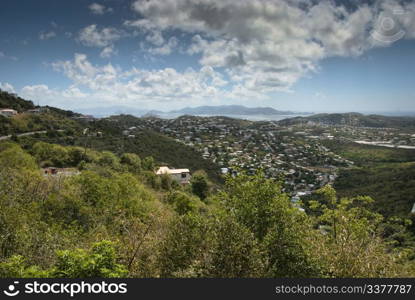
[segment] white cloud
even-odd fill
[[[116,49],[115,50],[114,45],[111,45],[106,47],[101,51],[100,56],[102,58],[108,58],[112,56],[117,54],[118,53]]]
[[[46,32],[43,31],[39,33],[39,39],[42,40],[48,40],[53,38],[56,37],[56,33],[54,31],[50,31]]]
[[[91,3],[93,4],[89,5],[89,8],[92,14],[98,15],[102,15],[106,13],[109,13],[113,11],[113,9],[109,7],[108,8],[103,5],[96,3]]]
[[[149,47],[148,52],[155,54],[167,54],[171,51],[162,38],[164,33],[176,31],[192,36],[192,43],[187,50],[188,54],[200,56],[200,65],[225,69],[238,88],[263,93],[275,91],[290,91],[293,85],[302,77],[318,70],[320,61],[328,57],[339,56],[357,56],[374,47],[380,46],[371,36],[370,31],[377,30],[387,38],[391,33],[383,31],[375,25],[381,13],[392,12],[397,8],[403,10],[405,14],[393,16],[396,23],[406,34],[406,38],[415,38],[415,3],[393,0],[377,5],[370,5],[354,1],[355,8],[346,7],[334,1],[272,0],[151,0],[136,0],[133,4],[132,9],[140,15],[140,19],[126,21],[125,25],[148,34],[146,40],[151,43],[157,44],[157,48]]]
[[[105,27],[100,30],[95,23],[84,28],[80,31],[77,39],[81,43],[86,46],[91,47],[98,47],[102,48],[107,47],[111,45],[122,37],[122,32],[114,28],[110,27]]]
[[[52,89],[48,86],[44,84],[38,85],[32,85],[24,86],[19,93],[23,98],[31,100],[42,105],[47,105],[56,106],[64,108],[71,108],[73,109],[84,104],[88,98],[88,94],[84,93],[80,89],[73,85],[64,90]]]
[[[10,84],[5,82],[5,83],[0,82],[0,90],[6,91],[11,93],[15,93],[15,91],[14,87]]]
[[[74,60],[58,61],[52,64],[54,70],[62,73],[73,82],[71,89],[88,90],[88,96],[89,104],[93,103],[97,106],[101,106],[118,104],[131,105],[141,105],[145,103],[166,102],[170,104],[175,102],[203,100],[204,101],[212,101],[225,97],[229,98],[228,92],[225,92],[221,89],[228,83],[223,75],[217,72],[211,67],[205,66],[198,70],[188,69],[182,72],[179,72],[172,68],[166,68],[158,70],[147,70],[132,68],[128,70],[124,70],[109,63],[103,66],[93,65],[85,54],[75,54]],[[62,95],[69,98],[68,93]],[[45,90],[46,95],[49,92]]]
[[[167,41],[169,42],[165,43],[159,47],[153,48],[148,49],[149,52],[154,55],[170,55],[173,50],[173,49],[177,47],[178,43],[178,39],[176,37],[172,37]]]
[[[4,52],[0,51],[0,59],[9,59],[14,61],[18,61],[18,58],[14,56],[10,56],[5,54]]]

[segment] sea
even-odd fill
[[[247,120],[252,121],[279,121],[284,119],[297,117],[300,116],[306,117],[310,115],[302,114],[278,115],[236,115],[232,114],[232,115],[223,114],[222,116],[231,118]],[[167,119],[174,119],[184,115],[183,114],[171,113],[165,113],[161,114],[157,114],[160,118]],[[210,117],[217,116],[219,115],[213,115],[198,114],[194,116],[206,117]]]

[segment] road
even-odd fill
[[[36,131],[24,133],[18,134],[16,136],[20,137],[24,136],[28,136],[33,135],[37,133],[42,134],[44,134],[48,131],[42,130],[44,131]],[[9,135],[5,136],[0,136],[0,141],[2,140],[6,140],[11,138],[12,136],[13,135]],[[56,130],[59,131],[64,131],[62,130]]]

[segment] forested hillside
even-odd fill
[[[413,248],[395,248],[382,238],[382,216],[367,209],[372,199],[364,197],[339,200],[333,189],[327,186],[318,193],[325,201],[315,202],[309,207],[315,213],[307,214],[292,206],[287,195],[282,192],[280,183],[267,179],[260,173],[254,176],[241,175],[234,178],[228,177],[224,188],[219,192],[213,192],[203,174],[196,174],[188,186],[177,185],[168,177],[154,175],[153,166],[148,158],[126,153],[119,156],[112,153],[40,142],[25,145],[25,151],[16,143],[0,142],[0,277],[279,277],[379,277],[414,276]],[[39,167],[57,164],[70,168],[71,172],[61,175],[44,175]],[[202,198],[201,189],[205,191]]]
[[[244,173],[224,179],[218,173],[218,167],[188,146],[149,129],[133,116],[121,116],[89,121],[80,119],[72,112],[51,108],[46,113],[34,114],[21,113],[11,118],[0,118],[0,127],[3,133],[13,135],[0,140],[0,277],[279,277],[394,277],[415,276],[415,241],[409,215],[404,215],[411,198],[413,152],[403,151],[398,153],[351,145],[331,145],[333,150],[356,162],[357,167],[343,172],[354,172],[350,181],[344,173],[336,185],[339,196],[329,184],[307,199],[305,212],[291,203],[289,195],[283,192],[281,182],[267,178],[261,171],[250,176]],[[160,176],[155,174],[156,167],[164,164],[178,168],[190,168],[193,174],[190,184],[181,186],[168,175]],[[389,184],[399,184],[398,197],[382,192]],[[389,177],[377,176],[376,168],[392,168]],[[367,190],[361,190],[361,181],[368,176],[379,179],[367,182]],[[399,204],[399,209],[391,210],[385,197]],[[394,164],[405,164],[405,168],[393,171]],[[41,131],[28,136],[19,136],[19,133]],[[134,127],[134,134],[124,132],[130,126]],[[367,169],[362,168],[366,159],[370,162]]]
[[[391,116],[373,115],[366,115],[358,113],[334,113],[330,114],[326,113],[303,117],[298,117],[290,118],[279,121],[280,124],[285,125],[290,125],[301,124],[309,122],[309,121],[319,123],[330,125],[341,125],[360,126],[364,127],[387,128],[415,128],[415,117],[403,117],[399,116],[395,117]]]
[[[0,109],[3,108],[9,108],[22,112],[29,109],[33,109],[35,107],[32,101],[28,101],[8,92],[0,90]]]

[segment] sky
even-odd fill
[[[322,112],[415,112],[415,1],[391,0],[382,1],[358,0],[343,1],[279,0],[75,0],[67,1],[45,0],[0,0],[0,89],[12,92],[39,105],[49,105],[72,110],[127,107],[133,109],[168,111],[189,106],[238,104],[251,107],[268,106],[282,110]]]

